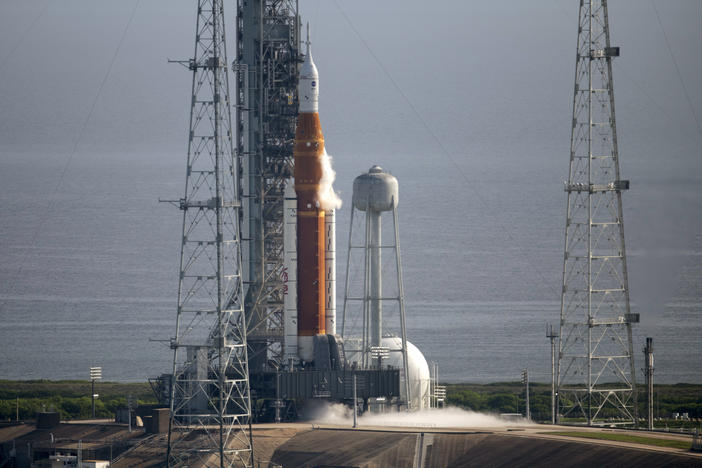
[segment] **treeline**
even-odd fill
[[[18,381],[0,380],[0,421],[14,420],[18,414],[20,420],[33,419],[38,411],[58,411],[62,419],[86,419],[92,417],[91,385],[89,381],[50,381],[46,380]],[[525,395],[523,383],[514,382],[489,384],[447,384],[447,405],[483,412],[502,413],[525,413]],[[692,419],[702,419],[702,385],[688,384],[656,385],[654,389],[654,416],[670,420],[674,413],[687,414]],[[97,382],[95,389],[99,396],[96,402],[96,418],[112,418],[119,407],[125,407],[129,395],[140,405],[158,403],[148,383],[129,383]],[[531,383],[530,388],[530,404],[532,420],[549,422],[551,411],[550,384]],[[639,415],[643,417],[646,413],[646,395],[644,387],[640,385],[638,395]]]
[[[449,405],[456,406],[476,411],[499,413],[525,413],[526,402],[524,385],[519,382],[480,385],[476,384],[447,384],[447,400]],[[690,384],[676,384],[672,385],[654,385],[654,417],[668,419],[672,418],[675,413],[682,414],[687,413],[690,419],[697,419],[702,418],[702,385]],[[550,421],[551,409],[551,389],[550,384],[530,383],[530,405],[532,419],[539,421]],[[638,407],[640,416],[646,415],[647,396],[645,387],[641,385],[638,389]]]
[[[92,417],[91,383],[87,381],[52,381],[44,380],[22,381],[12,381],[0,380],[0,421],[15,420],[18,416],[20,420],[33,419],[38,411],[55,411],[59,412],[61,419],[86,419]],[[99,396],[95,401],[96,418],[113,418],[118,408],[127,406],[127,396],[131,395],[134,401],[139,405],[156,403],[156,399],[152,392],[148,383],[130,383],[96,382],[95,391]]]
[[[446,384],[448,405],[475,411],[497,413],[518,413],[525,414],[526,402],[524,384],[516,383],[500,383],[480,385],[476,384]],[[551,402],[550,385],[534,383],[530,385],[530,399],[531,417],[535,420],[550,420]]]
[[[702,385],[688,384],[683,383],[672,385],[654,385],[654,417],[671,418],[674,413],[683,414],[688,412],[689,418],[702,419]],[[638,389],[639,415],[645,415],[647,410],[647,400],[646,387],[642,385]]]

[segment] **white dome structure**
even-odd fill
[[[428,364],[425,358],[419,349],[407,340],[407,355],[408,361],[409,383],[411,398],[411,406],[412,410],[418,410],[430,408],[430,373]],[[402,347],[402,338],[394,336],[386,336],[382,338],[382,346],[390,350],[389,357],[383,359],[383,366],[388,366],[400,369],[400,393],[402,399],[406,399],[406,388],[404,384],[405,378],[401,351],[399,351]]]

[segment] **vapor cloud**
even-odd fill
[[[512,426],[527,424],[523,421],[519,422],[505,419],[495,415],[464,410],[456,407],[447,407],[449,408],[424,410],[413,412],[392,412],[377,414],[366,413],[358,418],[358,426],[375,426],[445,428],[482,428]],[[347,425],[353,425],[353,410],[342,404],[329,404],[325,403],[308,410],[307,416],[312,422],[324,424]]]
[[[318,200],[322,209],[327,210],[340,208],[342,205],[342,201],[333,188],[333,182],[335,181],[336,173],[332,167],[332,158],[325,150],[321,158],[322,174],[318,196]]]

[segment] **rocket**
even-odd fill
[[[294,187],[297,200],[296,205],[296,254],[297,332],[297,355],[301,360],[309,362],[314,359],[314,336],[327,333],[327,321],[334,328],[334,318],[327,319],[327,307],[335,308],[335,298],[329,298],[332,288],[335,297],[335,276],[333,211],[330,213],[332,222],[330,227],[319,199],[320,185],[323,174],[324,141],[318,109],[318,72],[311,55],[308,29],[307,53],[300,69],[298,89],[299,109],[293,154],[294,158]],[[330,243],[332,265],[327,268],[326,261]],[[333,283],[328,285],[326,280],[329,275]],[[287,338],[292,331],[288,322]],[[331,242],[327,242],[329,232],[331,237]],[[286,341],[291,342],[291,336]],[[290,355],[291,348],[286,354]]]

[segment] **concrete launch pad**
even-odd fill
[[[677,449],[611,441],[580,439],[543,433],[567,429],[561,426],[526,425],[513,427],[464,429],[364,427],[360,430],[330,426],[314,426],[313,430],[300,432],[278,448],[273,455],[272,462],[284,467],[354,467],[365,468],[384,467],[388,468],[399,467],[446,468],[451,467],[547,467],[561,466],[580,467],[625,467],[629,466],[646,467],[702,467],[702,455]],[[689,436],[660,435],[654,436],[690,441]],[[609,431],[606,429],[578,428],[577,431]],[[636,435],[647,435],[638,431]]]
[[[253,426],[255,467],[337,467],[382,468],[515,467],[643,467],[702,467],[702,454],[679,449],[613,441],[578,438],[553,434],[558,431],[624,434],[692,443],[689,435],[566,426],[555,426],[531,424],[484,427],[442,428],[437,426],[418,425],[414,427],[361,426],[357,430],[348,426],[305,423],[273,424],[258,424]],[[66,449],[82,438],[85,450],[97,446],[105,457],[126,438],[130,447],[125,451],[115,451],[112,466],[117,468],[138,467],[144,468],[164,466],[167,434],[147,434],[141,428],[129,433],[123,424],[60,424],[52,429],[36,429],[32,424],[20,424],[0,428],[0,447],[8,450],[15,446],[24,454],[29,444],[36,451],[50,443],[50,432],[54,435],[56,443],[53,447]],[[199,434],[191,433],[188,442],[197,445]],[[30,466],[26,460],[16,466]]]

